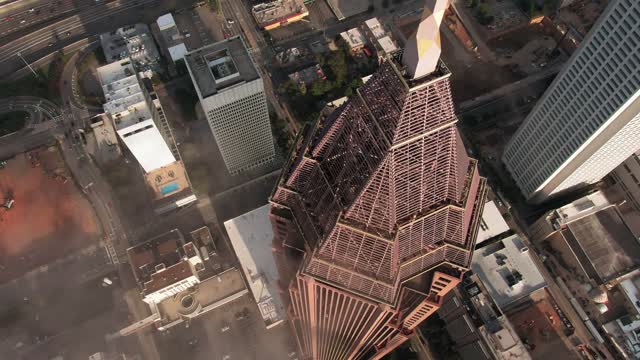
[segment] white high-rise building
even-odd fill
[[[636,0],[613,0],[560,74],[559,74],[506,147],[502,160],[523,194],[532,202],[540,202],[561,192],[597,182],[640,148],[640,2]]]
[[[137,75],[129,59],[124,59],[99,68],[97,70],[103,90],[106,102],[103,106],[105,113],[109,115],[120,138],[134,156],[146,173],[170,164],[177,160],[157,126],[161,121],[160,117],[164,116],[158,100],[153,98],[142,84],[142,80]]]
[[[276,156],[263,82],[241,38],[236,36],[188,53],[184,58],[206,116],[227,168],[231,175],[272,162]]]

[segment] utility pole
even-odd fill
[[[38,77],[38,76],[34,69],[32,67],[22,56],[20,52],[17,52],[17,56],[22,60],[31,71],[34,75],[37,79]]]

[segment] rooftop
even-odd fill
[[[155,64],[159,59],[159,54],[147,24],[135,24],[120,28],[108,33],[104,33],[100,35],[100,41],[106,58],[108,62],[112,62],[127,58],[131,58],[135,66],[139,70],[146,70]]]
[[[585,211],[588,215],[580,217],[576,216],[574,220],[567,221],[560,231],[563,237],[588,275],[599,283],[604,283],[619,277],[639,268],[640,262],[640,244],[622,218],[615,205],[610,206],[594,211]]]
[[[172,196],[190,188],[185,169],[181,161],[177,161],[165,166],[164,166],[145,174],[145,179],[148,185],[153,191],[155,200],[159,200],[168,197]]]
[[[369,4],[369,0],[326,0],[329,6],[339,20],[342,20],[360,13],[367,11]]]
[[[372,18],[365,21],[365,27],[371,35],[376,46],[377,50],[382,52],[382,55],[389,54],[393,53],[399,49],[392,37],[390,33],[386,31],[386,30],[377,18]]]
[[[351,49],[358,48],[365,45],[366,38],[358,28],[353,28],[343,32],[339,35],[345,40]]]
[[[599,191],[583,197],[553,211],[549,219],[558,227],[562,224],[573,220],[579,217],[585,216],[598,210],[611,205],[603,193]]]
[[[489,201],[485,204],[480,223],[478,233],[476,240],[476,244],[479,244],[487,240],[510,230],[508,225],[501,214],[499,210],[493,201]]]
[[[272,226],[268,215],[270,206],[268,204],[233,219],[226,221],[224,224],[243,271],[249,283],[251,291],[257,303],[263,318],[268,327],[275,326],[286,318],[286,312],[281,299],[278,284],[279,277],[272,251],[272,243],[273,237]]]
[[[156,22],[161,33],[164,44],[168,51],[171,58],[174,62],[183,58],[188,51],[183,41],[183,37],[180,32],[171,13],[167,13],[159,17]]]
[[[371,32],[376,39],[382,38],[382,37],[386,36],[386,32],[385,30],[377,18],[374,17],[365,21],[365,24],[367,27]]]
[[[308,11],[303,2],[303,0],[276,0],[274,1],[270,1],[259,4],[252,7],[252,11],[254,18],[260,27],[265,27],[277,23],[285,22],[289,18],[300,15],[307,16]]]
[[[503,309],[512,303],[527,296],[536,290],[546,286],[546,283],[531,257],[529,250],[518,235],[511,236],[479,249],[474,252],[471,265],[473,271],[481,279],[489,294],[499,307]]]
[[[103,106],[105,112],[110,114],[115,121],[116,130],[120,130],[152,118],[151,111],[147,103],[140,83],[130,59],[124,59],[101,67],[97,68],[98,76],[102,87],[106,102]]]
[[[162,15],[158,18],[156,22],[159,27],[161,31],[174,27],[176,27],[176,24],[173,17],[171,13],[167,13],[167,14]]]
[[[193,275],[189,269],[187,263],[182,261],[183,255],[181,252],[184,241],[182,234],[176,229],[156,237],[148,241],[130,248],[127,251],[134,275],[139,284],[142,286],[145,293],[150,293],[189,276]]]
[[[312,84],[315,81],[319,79],[327,79],[319,64],[316,64],[293,73],[289,74],[288,76],[291,80],[308,85]]]
[[[158,311],[163,323],[180,322],[185,318],[192,318],[214,309],[247,293],[246,287],[241,274],[237,269],[232,268],[212,277],[207,279],[195,285],[194,287],[170,297],[166,298],[157,304]],[[168,327],[171,325],[164,325]]]
[[[247,82],[258,79],[259,75],[245,46],[242,40],[238,35],[187,53],[184,57],[190,72],[191,77],[195,85],[201,99],[208,97],[240,83]]]

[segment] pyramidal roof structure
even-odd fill
[[[415,50],[408,46],[402,60],[388,58],[364,85],[343,105],[325,113],[313,124],[302,131],[270,199],[276,261],[280,264],[280,284],[288,284],[291,302],[290,320],[304,359],[339,359],[380,358],[406,340],[416,326],[439,308],[444,295],[456,285],[469,266],[485,196],[485,180],[479,176],[476,161],[468,157],[457,130],[447,68],[438,58],[440,53],[437,26],[429,39],[430,23],[441,21],[446,1],[433,1],[414,39]]]

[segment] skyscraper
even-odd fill
[[[240,36],[236,36],[188,53],[184,58],[204,111],[227,168],[232,175],[272,162],[276,156],[263,82]]]
[[[563,70],[556,78],[508,144],[503,155],[503,161],[523,194],[533,202],[540,202],[553,195],[598,181],[640,148],[640,2],[633,0],[613,0]]]
[[[271,198],[271,217],[275,236],[274,240],[281,284],[289,286],[290,302],[289,316],[303,359],[343,359],[380,358],[406,340],[418,324],[438,309],[445,294],[458,284],[462,274],[468,269],[484,200],[485,180],[479,176],[476,161],[468,158],[455,126],[456,120],[449,85],[449,73],[443,62],[430,62],[408,56],[404,64],[388,58],[350,100],[302,131]],[[432,39],[421,39],[425,32],[419,32],[408,45],[417,44],[416,56],[440,56],[436,30],[425,33]],[[444,10],[444,1],[429,2],[422,19],[437,28],[433,9]]]

